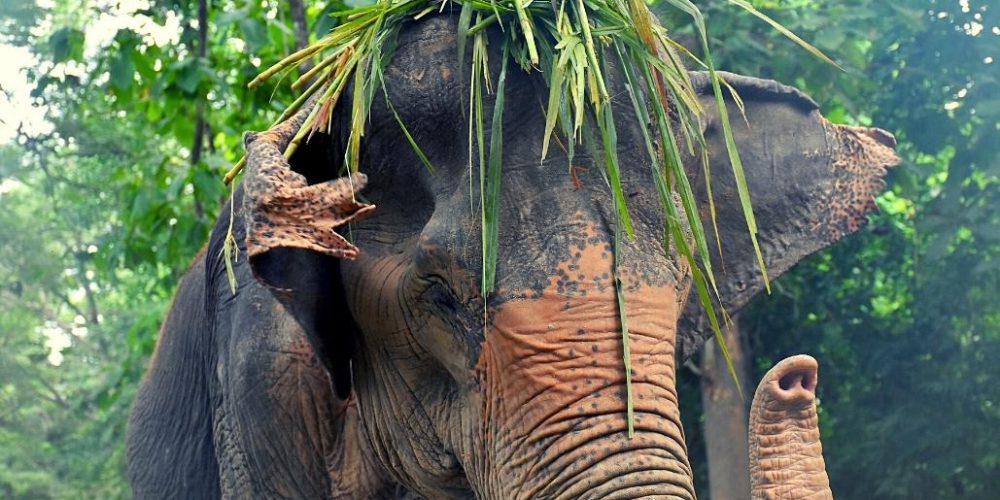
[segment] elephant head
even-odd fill
[[[818,363],[811,356],[799,355],[782,360],[767,372],[756,390],[750,412],[749,435],[751,479],[751,498],[758,500],[833,499],[825,468],[819,431],[815,392],[818,382]]]
[[[496,290],[484,298],[481,292],[482,255],[476,172],[470,170],[465,106],[469,83],[459,78],[455,17],[433,16],[403,27],[394,56],[385,71],[385,96],[376,96],[363,142],[361,176],[336,180],[349,125],[342,109],[333,110],[331,135],[318,134],[286,162],[280,153],[305,115],[265,133],[248,136],[248,169],[236,202],[236,239],[252,257],[236,261],[237,292],[233,296],[219,262],[229,214],[224,212],[207,251],[206,314],[219,351],[205,361],[227,366],[206,370],[206,378],[223,380],[203,403],[214,415],[214,449],[224,493],[242,480],[264,482],[260,457],[305,457],[268,478],[316,467],[331,484],[320,489],[356,499],[382,495],[388,483],[429,498],[630,498],[648,495],[695,498],[675,387],[675,353],[679,337],[692,350],[701,338],[677,329],[690,289],[689,269],[680,257],[663,246],[663,214],[639,125],[626,99],[614,99],[623,187],[636,237],[613,249],[615,218],[600,160],[577,155],[570,176],[564,152],[540,159],[544,123],[538,74],[507,71]],[[888,133],[828,125],[808,98],[776,83],[726,75],[746,103],[748,124],[735,127],[759,219],[764,258],[773,276],[816,249],[858,227],[892,155]],[[758,286],[731,181],[727,181],[722,134],[710,112],[703,123],[711,158],[720,232],[727,243],[720,290],[730,306],[741,304]],[[288,363],[286,353],[301,353],[293,333],[302,331],[334,385],[325,395],[313,376],[305,394],[283,380],[307,363]],[[615,276],[620,277],[630,340],[634,436],[627,435],[625,367]],[[175,422],[154,422],[164,398],[150,394],[133,413],[133,427],[181,427]],[[137,431],[129,456],[163,453],[154,438]],[[397,125],[397,114],[435,168],[426,169]],[[703,77],[694,75],[707,110],[715,109]],[[265,403],[243,404],[264,388],[272,389]],[[692,157],[688,171],[702,185],[701,163]],[[283,483],[283,488],[302,490],[302,479]],[[294,426],[297,439],[275,438]],[[500,54],[490,56],[495,82]],[[156,393],[152,369],[147,393]]]

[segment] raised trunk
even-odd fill
[[[721,351],[714,341],[709,340],[703,348],[701,366],[701,385],[704,422],[703,427],[708,463],[710,498],[720,500],[744,498],[750,488],[749,479],[746,472],[749,468],[749,460],[745,451],[748,445],[747,424],[747,402],[733,381]],[[734,318],[733,322],[724,332],[728,351],[740,382],[745,384],[748,379],[748,355],[744,340],[739,331],[738,321]]]
[[[766,374],[757,389],[751,409],[749,438],[751,481],[751,498],[756,499],[833,499],[823,459],[815,402],[815,388],[818,380],[816,360],[800,354],[781,361]]]

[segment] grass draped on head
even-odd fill
[[[692,189],[682,164],[684,154],[707,154],[698,120],[702,111],[687,73],[674,49],[680,49],[696,64],[709,70],[720,111],[728,152],[737,182],[748,228],[766,283],[767,279],[756,240],[756,226],[719,83],[708,50],[704,22],[696,6],[688,0],[663,0],[693,17],[705,56],[702,62],[676,44],[654,18],[643,0],[450,0],[460,8],[457,47],[462,78],[470,78],[468,149],[470,176],[478,166],[483,261],[482,294],[485,299],[494,289],[498,239],[505,80],[510,59],[525,71],[539,71],[549,86],[540,162],[546,156],[557,126],[571,162],[577,142],[603,154],[604,176],[610,188],[615,218],[615,281],[622,332],[629,437],[634,434],[629,345],[624,290],[618,277],[619,249],[625,238],[635,238],[628,208],[622,189],[615,123],[604,71],[611,63],[622,68],[628,93],[640,126],[665,218],[663,250],[670,252],[670,243],[689,265],[700,302],[705,308],[734,380],[736,376],[723,341],[711,295],[718,295],[705,236]],[[333,110],[349,84],[354,84],[349,135],[343,164],[349,174],[359,168],[360,145],[370,107],[379,87],[384,89],[383,70],[390,61],[397,33],[402,25],[445,7],[446,0],[379,0],[374,4],[338,13],[343,22],[323,38],[277,63],[249,83],[252,88],[276,75],[286,73],[308,61],[320,61],[291,84],[304,91],[275,122],[280,122],[295,113],[311,96],[320,95],[284,155],[290,158],[302,140],[316,132],[331,132]],[[501,27],[501,72],[496,82],[490,81],[486,29],[493,25]],[[496,92],[488,144],[484,132],[483,92]],[[433,172],[432,165],[389,102],[388,106],[420,160]],[[243,160],[225,176],[229,183],[242,167]],[[743,1],[732,2],[768,20]],[[475,186],[470,183],[470,203],[476,208]]]

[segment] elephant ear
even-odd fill
[[[245,227],[245,244],[250,266],[256,279],[270,290],[304,329],[317,355],[331,375],[339,396],[346,397],[350,389],[349,361],[353,345],[354,324],[344,305],[338,259],[355,259],[359,250],[338,232],[349,223],[360,220],[371,213],[375,206],[356,201],[355,193],[364,187],[367,180],[363,173],[337,179],[332,175],[341,157],[336,138],[325,134],[316,134],[298,148],[289,162],[283,153],[303,123],[312,106],[310,101],[293,117],[262,133],[248,133],[245,139],[247,159],[242,186],[243,191],[241,213]]]
[[[724,89],[735,141],[740,154],[758,228],[757,236],[769,278],[775,279],[807,256],[860,229],[875,206],[874,198],[883,188],[886,169],[898,163],[892,135],[880,129],[835,125],[823,118],[816,103],[801,91],[776,82],[720,72],[729,89],[736,91],[746,111],[744,120],[730,91]],[[736,181],[728,157],[718,111],[708,75],[692,72],[692,81],[705,109],[704,132],[709,155],[711,183],[721,250],[710,236],[709,249],[723,306],[732,314],[741,308],[754,296],[764,290],[764,283],[740,204]],[[711,334],[706,316],[698,300],[689,300],[679,323],[678,355],[681,362],[692,355]],[[709,203],[701,162],[694,158],[685,167],[693,181],[705,230],[712,232]]]
[[[361,219],[373,210],[375,206],[356,202],[355,191],[363,188],[367,180],[364,174],[330,180],[310,185],[305,175],[296,172],[282,154],[305,119],[306,108],[288,120],[263,133],[248,133],[245,138],[247,163],[244,181],[243,211],[246,225],[247,249],[255,275],[271,286],[277,286],[285,276],[275,275],[265,266],[256,265],[260,258],[276,248],[295,248],[314,251],[331,257],[352,259],[357,256],[358,249],[335,230],[352,221]],[[309,163],[310,156],[315,157],[318,147],[307,142],[305,151],[293,156],[297,163]]]

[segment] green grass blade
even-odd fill
[[[718,109],[730,163],[736,180],[738,195],[758,264],[765,286],[766,291],[770,294],[770,280],[765,266],[757,237],[757,227],[752,208],[749,190],[746,181],[743,166],[733,134],[728,112],[708,45],[707,31],[701,12],[689,0],[666,0],[672,5],[676,6],[691,15],[694,20],[701,43],[709,73]]]
[[[470,118],[470,140],[474,127],[476,131],[475,137],[481,184],[480,189],[480,207],[482,211],[485,188],[484,183],[486,166],[484,127],[484,108],[482,100],[483,88],[489,77],[489,70],[487,58],[487,40],[484,33],[477,33],[475,37],[473,52],[472,74],[470,78],[470,91],[473,95],[470,113],[475,113]],[[472,146],[470,141],[470,165],[470,196],[471,198],[472,166]]]
[[[482,227],[483,239],[483,271],[482,288],[484,300],[494,290],[498,243],[500,187],[503,150],[503,116],[505,97],[506,74],[509,51],[509,40],[505,39],[493,113],[489,151],[488,179],[484,179],[486,192],[483,207]]]
[[[470,35],[477,34],[494,24],[499,20],[495,14],[487,17],[481,20],[477,21],[477,23],[471,27],[470,27],[468,31]]]
[[[634,438],[634,400],[633,395],[631,350],[626,308],[625,289],[620,277],[620,256],[623,243],[622,238],[622,221],[621,215],[616,208],[615,213],[616,217],[613,265],[613,272],[619,317],[621,328],[623,352],[623,363],[625,374],[627,433],[629,439]]]
[[[610,104],[599,108],[597,120],[604,150],[605,165],[613,197],[613,202],[619,219],[630,241],[635,239],[634,231],[621,184],[619,161],[617,153],[617,136],[612,109]]]
[[[609,102],[609,95],[603,78],[600,72],[600,66],[598,60],[597,53],[586,8],[583,0],[577,0],[577,7],[576,12],[583,35],[584,45],[590,66],[590,73],[592,76],[592,80],[597,89],[593,96],[595,107],[600,107],[601,103]]]
[[[696,265],[692,270],[693,281],[700,301],[706,309],[707,315],[716,341],[719,346],[730,375],[736,385],[739,394],[744,394],[742,387],[724,337],[719,324],[718,317],[714,308],[705,276]]]
[[[386,102],[401,130],[412,149],[430,173],[432,174],[436,171],[429,159],[416,142],[402,120],[394,106],[386,93]]]
[[[725,272],[725,263],[722,248],[722,243],[717,222],[717,214],[712,187],[711,178],[711,171],[709,157],[707,152],[707,148],[703,148],[702,154],[700,155],[706,187],[706,195],[708,200],[710,217],[711,220],[719,257],[722,264],[723,272]]]
[[[665,176],[661,168],[654,141],[644,117],[650,117],[642,92],[642,88],[638,84],[633,65],[626,60],[625,51],[620,41],[616,41],[614,47],[621,62],[626,81],[626,88],[635,112],[640,129],[650,162],[650,166],[661,204],[666,211],[674,205],[665,181]],[[663,247],[665,252],[669,252],[670,230],[665,226],[663,237]],[[666,224],[670,223],[668,218]]]
[[[458,70],[458,81],[464,82],[464,72],[467,43],[469,36],[469,29],[474,11],[474,9],[471,3],[463,3],[459,17],[457,30]]]
[[[481,109],[481,100],[477,93],[477,83],[479,80],[478,70],[479,64],[478,48],[480,44],[480,35],[473,35],[473,41],[469,86],[468,132],[467,144],[468,148],[468,166],[469,190],[470,214],[474,212],[475,205],[474,198],[473,151],[474,139],[474,133],[476,125],[475,119],[476,115],[475,111],[477,108]],[[477,19],[482,16],[477,14]]]
[[[712,83],[720,113],[721,121],[730,161],[737,185],[738,194],[756,256],[759,268],[768,294],[770,293],[770,281],[757,238],[757,228],[745,175],[741,159],[738,153],[727,110],[718,81],[718,77],[713,70],[711,74]]]
[[[683,166],[683,160],[677,146],[672,124],[662,101],[658,99],[652,99],[654,114],[660,136],[664,138],[661,142],[660,150],[664,167],[662,171],[667,178],[675,181],[689,227],[696,244],[697,251],[701,256],[701,260],[706,270],[706,274],[713,288],[717,289],[715,282],[703,226],[700,219],[696,201]],[[647,64],[643,69],[644,76],[648,87],[655,88],[654,74]],[[667,210],[673,210],[673,203],[672,198],[667,200],[661,200]],[[694,268],[698,263],[692,259],[689,264]]]
[[[325,48],[323,44],[315,44],[306,47],[286,57],[261,73],[250,82],[247,86],[251,89],[255,88],[276,74],[284,70],[292,67],[305,60]]]
[[[564,96],[565,67],[556,63],[551,71],[551,77],[549,83],[549,96],[545,116],[545,128],[543,134],[543,142],[541,156],[542,161],[546,158],[551,136],[554,130],[558,116],[559,108],[561,102]]]
[[[833,66],[843,71],[843,68],[836,63],[821,51],[798,36],[780,23],[759,11],[750,4],[744,0],[728,0],[729,2],[742,8],[751,14],[767,23],[776,30],[816,57]]]
[[[354,69],[354,87],[352,104],[351,123],[347,150],[345,154],[345,164],[350,172],[357,172],[359,168],[360,148],[360,142],[364,132],[364,127],[367,115],[364,103],[366,77],[364,61],[360,58]],[[366,54],[366,52],[359,52],[359,54]]]
[[[529,56],[532,65],[537,66],[539,62],[539,58],[534,36],[534,31],[532,26],[532,22],[523,4],[527,0],[511,0],[514,5],[520,25],[522,29],[525,42]]]

